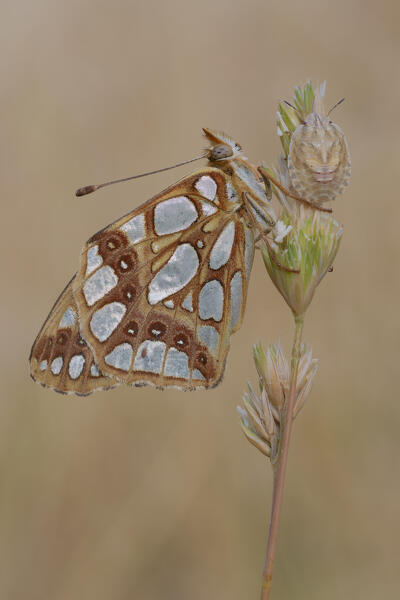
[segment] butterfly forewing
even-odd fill
[[[30,363],[32,377],[36,382],[62,393],[70,392],[85,395],[99,389],[109,389],[119,383],[113,378],[102,375],[94,360],[92,352],[80,334],[78,310],[72,292],[72,280],[59,297],[49,315],[37,337],[31,350]]]
[[[83,249],[80,268],[73,283],[73,291],[80,317],[80,332],[91,348],[101,372],[126,383],[141,384],[151,383],[159,387],[176,386],[183,389],[206,388],[216,385],[222,377],[231,333],[239,327],[242,320],[253,257],[254,239],[229,178],[221,170],[210,167],[199,171],[181,181],[92,237]]]

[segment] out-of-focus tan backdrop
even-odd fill
[[[260,256],[256,255],[243,327],[233,338],[224,381],[215,391],[187,394],[124,387],[85,398],[57,395],[31,382],[26,365],[30,346],[59,291],[75,271],[81,246],[91,234],[187,173],[191,166],[111,188],[79,200],[72,193],[79,186],[162,167],[196,155],[203,146],[201,126],[223,129],[241,142],[251,162],[274,161],[279,149],[275,123],[276,101],[290,97],[295,84],[328,79],[328,104],[347,98],[333,116],[348,135],[354,171],[350,187],[334,208],[346,231],[334,271],[322,282],[307,318],[305,334],[321,364],[309,402],[296,423],[292,444],[273,592],[276,599],[399,598],[399,565],[400,507],[399,294],[398,244],[400,220],[397,173],[399,158],[398,2],[304,0],[298,3],[273,0],[131,1],[72,0],[68,2],[4,0],[1,21],[1,167],[2,239],[0,462],[0,600],[257,599],[264,558],[271,489],[271,468],[241,434],[235,410],[248,379],[256,380],[250,349],[255,341],[282,341],[288,351],[293,330],[290,313],[266,276]]]

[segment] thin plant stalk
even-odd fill
[[[297,379],[300,358],[300,354],[303,325],[303,316],[295,316],[295,331],[291,357],[291,369],[288,399],[284,406],[281,421],[281,439],[276,458],[273,465],[274,474],[273,483],[273,493],[267,547],[261,595],[261,600],[269,600],[270,594],[277,543],[284,486],[287,465],[289,448],[293,419],[293,413],[296,399]]]

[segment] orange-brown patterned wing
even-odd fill
[[[242,320],[254,250],[254,238],[229,177],[220,170],[210,167],[196,172],[98,233],[89,240],[82,253],[80,269],[73,283],[74,298],[79,309],[81,334],[91,347],[97,364],[102,372],[129,384],[141,385],[151,383],[158,387],[173,386],[183,389],[209,388],[215,386],[222,378],[231,333],[238,329]]]
[[[31,377],[38,383],[62,393],[75,393],[81,395],[86,395],[96,390],[109,389],[118,384],[115,378],[102,375],[99,370],[94,360],[92,352],[80,334],[78,312],[72,291],[72,282],[70,282],[57,300],[36,339],[31,350],[30,359]]]

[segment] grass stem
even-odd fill
[[[272,582],[274,563],[276,551],[284,486],[293,418],[293,412],[296,400],[296,392],[303,326],[303,316],[295,316],[295,331],[291,357],[291,367],[289,393],[286,401],[284,405],[281,417],[281,423],[280,440],[277,454],[273,466],[274,471],[272,504],[271,509],[267,548],[264,570],[261,596],[261,600],[269,600]]]

